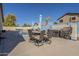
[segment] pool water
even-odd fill
[[[24,35],[28,35],[28,33],[27,32],[23,32],[20,34]]]
[[[20,31],[20,34],[23,35],[28,35],[28,32],[24,32]]]

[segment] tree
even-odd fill
[[[16,16],[11,13],[7,15],[4,17],[4,24],[3,22],[4,26],[16,26]]]
[[[57,24],[57,22],[54,22],[54,24]]]
[[[30,27],[32,25],[28,24],[23,24],[23,27]]]
[[[18,24],[16,24],[16,27],[20,27],[20,25]]]

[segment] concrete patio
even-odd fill
[[[36,46],[32,43],[28,42],[29,37],[25,36],[27,35],[23,36],[21,35],[17,32],[13,32],[9,31],[10,32],[6,32],[4,35],[6,38],[7,36],[7,38],[3,40],[2,46],[3,48],[2,47],[2,52],[7,53],[6,55],[11,56],[73,56],[71,55],[75,56],[79,56],[79,41],[68,40],[61,38],[56,38],[54,37],[50,40],[52,40],[52,42],[49,46],[49,44],[45,44],[42,46],[38,47]]]

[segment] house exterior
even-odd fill
[[[65,14],[59,18],[58,19],[58,23],[70,23],[71,22],[72,23],[79,22],[79,13],[67,13]]]
[[[62,29],[62,28],[71,26],[72,28],[72,32],[71,36],[73,40],[77,40],[77,39],[79,36],[79,13],[67,13],[57,19],[58,20],[57,25],[56,23],[53,27],[57,29]]]
[[[2,24],[3,20],[3,11],[2,4],[0,4],[0,34],[2,32],[3,28]]]

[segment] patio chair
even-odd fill
[[[52,37],[56,37],[55,30],[52,30]]]
[[[36,40],[32,35],[32,30],[28,30],[29,37],[29,39],[30,37],[29,42],[34,42]]]
[[[41,40],[35,40],[34,43],[35,41],[34,45],[37,46],[42,46],[43,44]]]
[[[49,29],[48,28],[47,33],[48,38],[52,38],[53,34],[53,31]]]
[[[44,37],[45,31],[41,31],[40,36],[38,39],[38,40],[35,41],[35,45],[38,46],[42,46],[44,44],[42,40],[44,39]]]
[[[53,33],[54,38],[55,37],[59,37],[59,32],[60,34],[59,30],[54,30]]]
[[[34,44],[37,46],[41,46],[45,44],[44,43],[50,44],[51,42],[45,34],[45,30],[43,30],[42,32],[41,30],[40,37],[38,40],[36,40]]]
[[[41,39],[43,43],[51,44],[51,39],[50,41],[47,35],[45,35],[45,31],[43,31],[45,30],[41,31],[40,35],[40,39]]]
[[[29,42],[35,43],[33,44],[36,46],[42,46],[43,44],[41,40],[38,39],[40,38],[35,38],[36,34],[34,35],[32,32],[32,30],[28,30],[29,35],[30,39]]]
[[[70,36],[72,32],[72,27],[64,27],[61,31],[61,37],[67,39],[71,39],[71,36]]]

